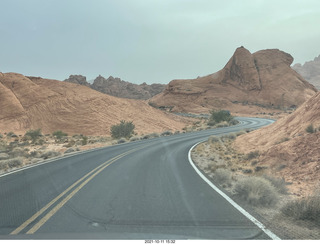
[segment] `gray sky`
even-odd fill
[[[68,78],[70,74],[83,74],[89,80],[101,75],[107,77],[111,75],[135,83],[169,83],[172,79],[185,78],[194,78],[216,72],[225,65],[237,47],[242,45],[252,52],[270,48],[277,48],[291,54],[295,59],[294,63],[303,63],[312,59],[320,54],[320,0],[218,0],[87,0],[0,0],[0,45],[1,51],[0,72],[12,72],[61,80]]]

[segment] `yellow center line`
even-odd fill
[[[13,235],[18,234],[31,223],[50,207],[66,194],[68,192],[82,181],[86,179],[89,175],[94,173],[95,171],[96,173],[92,178],[92,176],[87,179],[91,179],[98,174],[96,171],[100,172],[105,168],[115,161],[134,151],[135,151],[140,149],[144,147],[138,147],[140,148],[133,149],[124,153],[121,154],[107,161],[94,169],[81,178],[69,187],[63,192],[60,194],[45,206],[22,224],[9,234]],[[76,188],[78,192],[83,186],[80,189]],[[84,185],[89,182],[88,181],[84,181],[86,182]],[[75,192],[68,200],[73,196],[76,192]],[[71,195],[74,191],[70,194]],[[27,231],[30,232],[31,230]]]
[[[107,167],[115,161],[118,159],[115,159],[115,160],[106,165],[102,168],[96,172],[87,179],[68,195],[58,204],[49,212],[41,219],[40,219],[38,223],[33,226],[27,233],[28,234],[33,234],[43,225],[66,203],[82,188],[98,174]]]

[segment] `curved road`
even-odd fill
[[[188,152],[195,143],[206,139],[211,135],[218,135],[238,131],[245,128],[255,129],[270,124],[272,120],[252,118],[238,118],[241,123],[235,126],[152,139],[118,145],[64,157],[42,165],[0,176],[0,238],[45,239],[161,239],[270,239],[265,233],[216,192],[198,175],[189,162],[188,157]]]

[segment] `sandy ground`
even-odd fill
[[[247,155],[238,151],[232,146],[233,140],[225,139],[223,143],[219,142],[205,142],[198,145],[192,152],[192,158],[195,163],[205,174],[211,180],[223,190],[227,192],[232,197],[234,186],[239,179],[253,175],[256,176],[262,177],[266,175],[274,176],[269,168],[263,168],[262,170],[256,171],[257,164],[254,164],[258,157],[252,159],[248,161],[247,159]],[[311,222],[294,220],[282,214],[281,208],[291,201],[292,201],[298,198],[297,194],[287,184],[288,194],[279,194],[279,200],[275,206],[271,207],[254,206],[238,199],[235,200],[240,201],[241,205],[260,220],[268,227],[283,239],[320,239],[320,227]],[[230,183],[223,183],[219,184],[217,181],[219,175],[214,174],[218,168],[228,170],[232,174]]]

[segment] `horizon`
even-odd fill
[[[2,4],[4,12],[0,17],[0,30],[3,34],[0,43],[3,49],[0,64],[0,73],[14,72],[29,76],[36,76],[64,81],[71,75],[84,75],[89,82],[99,75],[106,77],[118,77],[122,80],[137,84],[145,83],[149,84],[156,83],[166,84],[175,79],[190,79],[214,73],[222,69],[232,56],[237,47],[243,46],[252,53],[265,49],[278,49],[292,55],[294,59],[292,65],[298,63],[302,64],[312,60],[320,54],[320,31],[315,24],[320,22],[320,2],[315,0],[301,1],[265,1],[230,1],[222,3],[217,1],[201,0],[196,2],[188,0],[146,2],[141,0],[135,1],[80,1],[70,0],[66,1],[52,0],[44,2],[39,0],[3,0]]]

